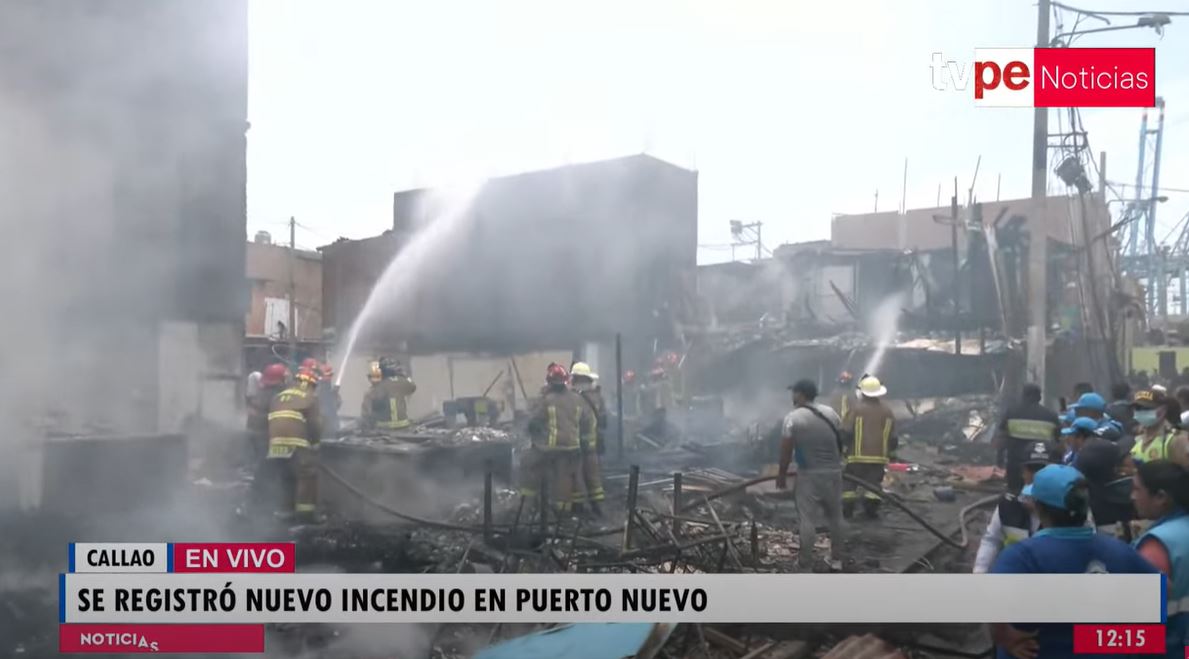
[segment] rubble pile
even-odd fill
[[[431,446],[454,447],[480,443],[509,443],[514,441],[516,436],[508,431],[490,427],[464,427],[455,429],[421,425],[397,432],[371,431],[356,431],[328,441],[346,444],[374,446],[426,445]]]

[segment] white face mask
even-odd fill
[[[1143,427],[1154,427],[1159,421],[1158,412],[1155,410],[1145,410],[1141,409],[1135,411],[1135,421]]]

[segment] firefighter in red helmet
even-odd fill
[[[247,425],[252,452],[257,459],[263,459],[267,451],[268,437],[268,414],[272,399],[286,387],[291,374],[283,363],[274,363],[264,368],[258,383],[258,388],[248,399],[247,404],[248,408]]]
[[[674,399],[671,382],[665,369],[663,360],[657,359],[649,375],[649,379],[641,392],[642,406],[641,412],[647,417],[647,424],[644,429],[644,434],[650,438],[663,443],[669,438],[668,411],[674,407]]]
[[[316,370],[303,368],[298,371],[295,384],[275,395],[268,416],[269,438],[267,461],[276,466],[272,468],[281,483],[282,512],[296,513],[298,517],[313,517],[317,501],[317,461],[315,450],[321,437],[321,422],[315,390],[321,377]]]
[[[569,374],[563,365],[551,362],[546,371],[546,384],[541,398],[534,403],[529,415],[528,432],[533,444],[521,462],[521,495],[535,501],[543,492],[547,492],[548,500],[559,513],[569,513],[572,507],[573,495],[581,466],[580,443],[582,437],[592,435],[595,429],[594,416],[580,396],[569,389]]]

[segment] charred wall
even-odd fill
[[[247,0],[89,0],[11,0],[0,4],[0,168],[0,201],[8,235],[20,241],[18,253],[6,261],[4,285],[14,306],[4,327],[6,345],[20,349],[7,363],[9,379],[22,383],[23,414],[38,414],[50,399],[53,407],[68,408],[80,426],[87,417],[119,430],[153,431],[159,423],[158,407],[177,400],[159,389],[163,353],[178,352],[161,333],[164,324],[191,324],[200,360],[179,365],[196,371],[235,371],[233,333],[205,327],[242,327],[247,300],[244,266],[247,82]],[[46,379],[47,364],[54,373],[70,372],[71,378]],[[107,387],[115,371],[128,386]]]

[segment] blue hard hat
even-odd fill
[[[1106,405],[1105,399],[1100,395],[1094,392],[1090,392],[1082,395],[1072,406],[1075,410],[1080,409],[1089,409],[1101,412],[1105,411]]]
[[[1075,434],[1079,431],[1085,431],[1086,433],[1093,434],[1097,431],[1099,422],[1093,419],[1086,417],[1076,417],[1069,427],[1062,429],[1061,435],[1070,435]]]
[[[1055,508],[1063,510],[1067,509],[1066,500],[1067,495],[1084,476],[1076,468],[1066,465],[1049,465],[1037,472],[1031,485],[1026,486],[1021,490],[1021,495]]]

